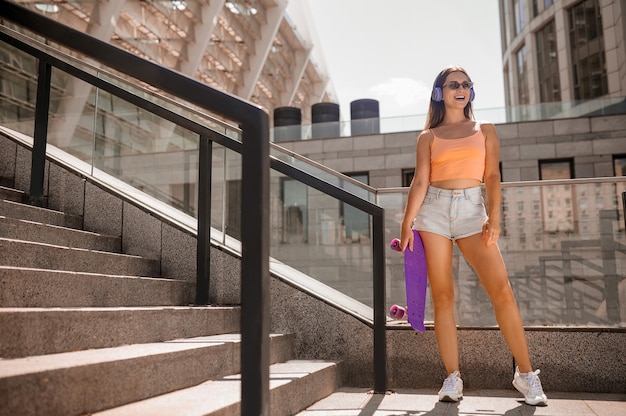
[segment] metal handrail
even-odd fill
[[[386,391],[385,294],[384,259],[384,211],[374,204],[298,169],[269,155],[269,117],[260,107],[208,86],[179,73],[169,70],[6,0],[0,0],[0,16],[48,39],[84,54],[105,65],[206,110],[238,123],[242,130],[242,142],[232,139],[183,116],[161,107],[51,55],[1,32],[0,39],[23,50],[39,59],[38,99],[36,107],[31,188],[31,197],[43,199],[43,168],[45,159],[51,67],[56,67],[67,73],[199,134],[200,138],[200,168],[198,204],[197,303],[208,304],[209,265],[211,154],[213,141],[242,154],[242,207],[254,207],[255,215],[242,215],[242,238],[241,287],[242,311],[241,330],[242,414],[268,414],[269,404],[269,171],[270,167],[368,213],[373,216],[374,334],[374,389],[378,392]]]

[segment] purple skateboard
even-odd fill
[[[393,305],[390,309],[390,317],[397,319],[401,319],[407,312],[407,319],[412,328],[420,332],[425,332],[424,321],[427,281],[427,269],[424,249],[422,241],[419,234],[416,230],[412,230],[414,235],[413,251],[406,249],[404,255],[404,263],[407,305],[406,309],[398,305]],[[394,251],[400,251],[400,241],[396,238],[391,241],[390,246]]]

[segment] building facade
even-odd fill
[[[505,86],[505,101],[507,106],[519,106],[561,102],[576,102],[605,97],[626,97],[626,25],[624,21],[625,0],[500,0],[500,9],[503,67]]]
[[[217,89],[230,93],[259,105],[271,115],[275,108],[286,106],[302,108],[302,122],[310,122],[310,108],[315,103],[334,100],[334,92],[322,62],[316,62],[312,54],[313,44],[309,37],[313,29],[304,22],[293,22],[288,13],[288,0],[116,0],[78,1],[50,0],[42,1],[18,0],[17,2],[46,16],[152,61],[197,79]],[[295,27],[306,27],[307,30],[299,31]]]

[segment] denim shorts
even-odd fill
[[[460,190],[448,190],[429,186],[428,190],[418,214],[415,219],[413,228],[419,231],[425,231],[435,233],[446,237],[452,240],[468,237],[482,232],[482,228],[488,217],[486,211],[481,189],[479,186]]]

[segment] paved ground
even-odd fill
[[[520,395],[515,390],[466,390],[462,401],[458,403],[439,403],[436,390],[400,390],[384,395],[370,393],[364,389],[343,388],[297,415],[299,416],[406,416],[410,415],[445,416],[608,416],[626,416],[626,392],[622,394],[572,393],[548,393],[549,406],[537,407],[526,405]]]

